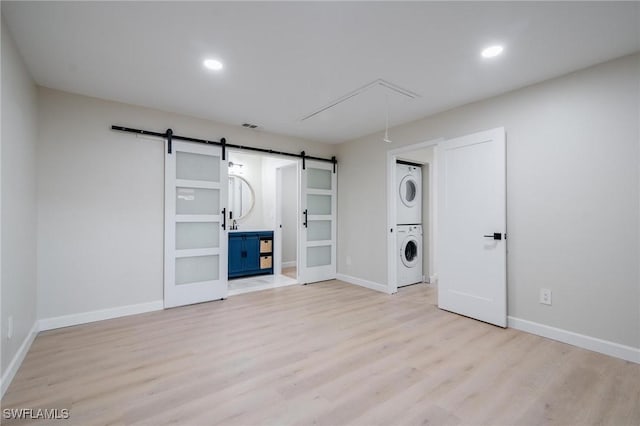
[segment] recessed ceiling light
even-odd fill
[[[212,59],[206,59],[204,62],[204,66],[209,69],[211,70],[218,71],[222,70],[223,66],[222,62],[218,60]]]
[[[499,45],[495,45],[485,48],[481,53],[481,55],[485,58],[491,58],[500,55],[503,51],[503,47]]]

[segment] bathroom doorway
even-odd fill
[[[299,161],[267,155],[230,150],[228,154],[230,187],[229,238],[235,242],[230,245],[229,258],[230,271],[228,283],[229,296],[233,295],[297,284],[297,219],[299,215]],[[259,241],[260,245],[253,248],[253,240]],[[231,199],[235,193],[237,199]]]

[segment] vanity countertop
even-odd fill
[[[227,232],[231,233],[246,232],[273,232],[273,229],[239,229],[231,230],[231,229]]]

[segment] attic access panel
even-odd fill
[[[406,104],[412,100],[420,97],[418,94],[381,79],[379,79],[350,92],[307,114],[299,120],[299,124],[307,129],[314,129],[317,134],[326,134],[329,130],[331,133],[357,136],[363,133],[361,129],[365,129],[365,133],[372,133],[384,129],[386,120],[387,106],[389,110],[389,124],[394,123],[394,111],[398,112],[404,109]]]

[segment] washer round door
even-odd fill
[[[411,175],[406,175],[401,181],[399,187],[399,192],[400,198],[403,204],[408,207],[412,207],[416,205],[417,199],[418,184],[415,177]]]
[[[401,259],[403,263],[406,267],[414,267],[418,264],[419,260],[419,256],[422,256],[419,252],[419,239],[415,236],[408,236],[404,241],[401,247]]]

